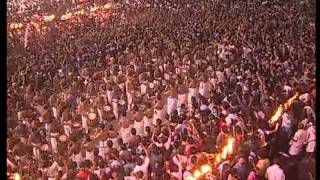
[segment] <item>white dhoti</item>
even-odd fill
[[[40,151],[38,147],[34,146],[33,147],[33,154],[36,159],[39,159],[40,157]]]
[[[141,84],[140,89],[141,94],[144,95],[146,94],[147,90],[147,86],[143,84]]]
[[[192,97],[198,98],[199,94],[197,89],[195,88],[189,88],[188,99],[188,110],[190,111],[192,108],[192,99],[191,101]]]
[[[314,139],[313,141],[311,141],[307,144],[306,151],[306,152],[311,153],[315,152],[316,142]]]
[[[159,119],[163,122],[165,118],[166,112],[164,109],[159,110],[155,109],[154,111],[153,120],[152,122],[155,127],[157,125],[156,120]]]
[[[57,141],[55,137],[51,137],[50,140],[51,145],[53,152],[55,152],[56,154],[57,150]]]
[[[52,107],[52,110],[54,118],[58,119],[58,115],[57,110],[55,107]]]
[[[107,101],[110,105],[112,102],[112,96],[113,92],[108,90],[107,91]]]
[[[133,101],[133,95],[131,93],[127,93],[128,103],[128,110],[131,110],[131,108]]]
[[[100,123],[103,119],[103,114],[101,109],[99,108],[97,108],[98,115],[99,119],[99,121]]]
[[[105,161],[105,154],[107,151],[107,141],[100,141],[99,144],[99,148],[98,146],[99,150],[99,156],[101,156]]]
[[[64,131],[66,136],[69,137],[71,133],[71,129],[70,125],[64,125]]]
[[[117,119],[119,118],[118,111],[118,103],[116,99],[113,99],[112,104],[113,108],[113,112],[115,116],[116,120]]]
[[[85,133],[88,133],[89,131],[87,119],[85,116],[81,116],[82,122],[82,127],[85,131]]]
[[[170,115],[171,115],[171,114],[177,107],[177,100],[178,99],[169,97],[167,100],[167,114]]]
[[[187,105],[188,101],[188,95],[186,94],[180,94],[178,95],[178,99],[177,106],[179,107],[183,104]]]
[[[144,127],[144,131],[145,133],[145,128],[148,126],[152,128],[153,128],[153,119],[150,119],[145,116],[143,117]]]

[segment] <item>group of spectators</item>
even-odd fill
[[[8,133],[7,144],[7,173],[18,173],[24,179],[65,179],[170,180],[187,180],[203,164],[210,164],[212,154],[220,152],[230,137],[236,138],[233,153],[213,168],[213,172],[199,179],[240,180],[310,180],[315,179],[315,149],[316,145],[315,124],[315,0],[289,0],[285,1],[267,0],[235,0],[126,0],[128,1],[113,1],[112,15],[108,20],[98,21],[96,17],[88,17],[71,23],[55,21],[49,23],[46,33],[40,33],[32,27],[29,33],[27,48],[23,48],[23,30],[9,32],[7,66],[7,116]],[[278,107],[296,93],[300,93],[289,109],[281,115],[278,122],[272,125],[268,122]],[[38,9],[46,8],[46,0]]]

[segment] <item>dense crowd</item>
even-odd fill
[[[23,179],[99,179],[140,180],[145,179],[164,180],[168,179],[187,180],[200,165],[209,163],[209,157],[203,154],[220,152],[229,137],[235,138],[233,153],[219,163],[212,173],[201,179],[238,180],[295,180],[315,180],[315,90],[315,0],[300,1],[296,0],[278,1],[220,0],[166,0],[162,1],[140,0],[113,2],[112,16],[107,20],[97,21],[97,17],[89,17],[71,22],[54,21],[49,23],[46,33],[41,33],[31,27],[27,48],[23,47],[23,30],[12,30],[8,38],[7,121],[8,126],[7,151],[8,173],[19,173]],[[289,109],[281,115],[278,122],[273,125],[269,124],[269,120],[280,105],[296,93],[300,93]],[[46,0],[38,9],[45,8]]]

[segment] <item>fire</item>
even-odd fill
[[[228,154],[232,154],[233,152],[233,147],[235,139],[233,138],[229,138],[227,142],[227,145],[223,147],[222,152],[218,154],[217,154],[216,158],[216,162],[219,163],[222,161],[220,160],[226,159]]]
[[[215,158],[215,162],[218,164],[223,160],[227,158],[227,154],[228,155],[233,153],[233,149],[235,140],[232,136],[231,138],[228,138],[227,143],[223,148],[221,153],[215,154],[210,154],[206,155],[211,157],[211,156]],[[193,174],[193,176],[190,176],[185,179],[189,180],[194,180],[198,179],[202,176],[211,172],[212,171],[212,167],[210,165],[206,164],[200,167],[200,170],[198,169],[195,170]]]
[[[196,179],[198,179],[202,174],[200,170],[195,170],[193,174],[193,177]]]
[[[16,29],[24,27],[23,26],[23,24],[21,23],[12,23],[10,26],[11,29]]]
[[[204,174],[208,173],[212,171],[212,169],[210,165],[202,165],[200,169],[201,173]]]
[[[49,22],[54,20],[55,18],[55,14],[54,16],[53,14],[49,16],[45,16],[43,17],[44,21]]]
[[[269,123],[269,124],[274,125],[279,119],[284,112],[290,108],[293,103],[293,102],[299,95],[300,94],[296,92],[294,96],[288,99],[285,103],[280,105],[273,116],[270,118]]]
[[[14,178],[16,180],[20,180],[21,178],[21,176],[17,173],[15,173]]]
[[[111,8],[111,4],[109,3],[105,4],[103,7],[106,9],[110,9]]]

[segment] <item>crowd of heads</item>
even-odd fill
[[[24,179],[122,179],[129,180],[156,179],[189,179],[200,165],[211,164],[211,155],[220,152],[230,137],[235,138],[233,153],[213,167],[213,172],[202,179],[240,180],[277,179],[313,179],[315,175],[315,27],[315,0],[300,1],[296,0],[280,1],[220,0],[167,0],[161,1],[141,0],[111,1],[112,6],[107,19],[94,16],[78,18],[73,21],[53,21],[41,26],[46,26],[45,33],[31,25],[28,35],[28,45],[24,47],[24,29],[10,31],[8,37],[7,78],[8,173],[18,173]],[[281,115],[277,123],[270,125],[269,120],[280,105],[296,93],[300,93],[289,109]],[[42,13],[55,2],[44,1],[28,12]],[[60,1],[62,9],[72,8],[77,2]],[[21,13],[16,18],[13,7],[8,22],[19,20],[23,21]],[[83,7],[94,2],[85,2]]]

